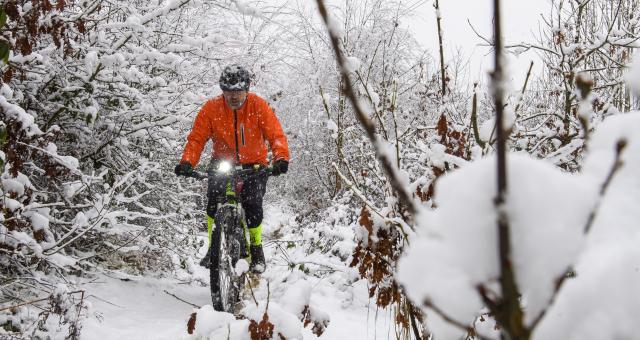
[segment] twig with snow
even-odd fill
[[[77,159],[73,157],[69,156],[61,156],[56,153],[55,154],[47,150],[22,142],[18,142],[16,143],[36,150],[37,150],[46,154],[56,160],[59,164],[63,166],[69,170],[74,174],[82,176],[82,172],[77,169],[78,163]],[[68,162],[71,161],[71,163]]]
[[[266,302],[265,313],[269,312],[268,311],[270,300],[270,281],[267,281],[267,298]]]
[[[529,81],[534,63],[535,62],[531,61],[529,66],[523,86],[521,90],[521,92],[514,110],[515,115],[517,120],[517,113],[521,106],[524,95]]]
[[[497,213],[498,244],[499,252],[500,275],[499,280],[502,298],[489,305],[497,320],[502,328],[502,332],[507,338],[516,339],[528,339],[531,331],[524,326],[523,312],[520,305],[520,295],[513,265],[511,235],[511,231],[505,205],[505,200],[507,193],[507,146],[508,134],[504,127],[504,100],[505,80],[503,66],[503,53],[500,0],[493,0],[494,10],[494,70],[491,75],[492,79],[493,95],[496,109],[497,155],[497,194],[494,202]]]
[[[508,49],[515,48],[523,48],[525,52],[526,51],[532,49],[534,49],[549,53],[554,55],[558,57],[562,56],[557,52],[545,47],[528,43],[520,43],[518,44],[513,44],[505,46],[504,47]]]
[[[584,229],[585,234],[589,232],[592,226],[595,219],[597,213],[608,188],[613,178],[618,171],[623,165],[624,163],[621,158],[623,152],[627,145],[627,140],[621,138],[616,144],[616,150],[615,159],[613,164],[604,182],[601,187],[599,194],[599,199],[596,204],[596,207],[591,211]]]
[[[547,312],[555,302],[561,288],[565,282],[567,278],[572,277],[573,269],[569,267],[564,274],[556,280],[554,290],[552,295],[546,307],[547,308],[542,309],[538,315],[531,324],[530,329],[534,330],[537,326],[547,313]]]
[[[82,292],[81,290],[81,296],[80,301],[77,305],[77,312],[76,317],[74,321],[74,325],[73,326],[76,331],[76,332],[73,337],[74,339],[77,335],[77,331],[79,330],[78,324],[80,323],[80,318],[84,301],[85,295],[84,289]]]
[[[199,306],[190,302],[187,301],[166,290],[164,290],[165,293],[173,297],[182,302],[192,306],[196,308],[201,308],[201,306]]]
[[[145,230],[146,229],[142,229],[138,232],[139,233],[126,241],[121,245],[116,247],[116,248],[91,255],[78,259],[78,261],[84,261],[97,256],[101,256],[107,254],[114,253],[130,244],[132,242],[140,237]]]
[[[397,225],[407,241],[408,241],[406,229],[407,228],[414,230],[412,226],[405,221],[399,218],[389,218],[380,213],[373,203],[367,199],[361,191],[342,174],[335,163],[333,163],[334,168],[335,168],[338,175],[345,183],[349,188],[369,209],[371,211],[383,219],[387,223]]]
[[[590,120],[593,110],[591,106],[590,97],[592,89],[594,82],[588,75],[584,74],[578,74],[576,77],[576,86],[579,90],[580,100],[578,107],[577,113],[579,121],[582,126],[584,133],[583,137],[586,143],[589,138],[589,124]]]
[[[361,83],[363,87],[368,98],[372,108],[382,130],[383,135],[385,139],[388,139],[388,133],[376,104],[376,102],[373,97],[370,90],[367,82],[363,78],[359,71],[355,71],[356,76]]]
[[[295,262],[295,265],[304,264],[310,264],[315,265],[319,267],[323,267],[327,268],[326,271],[337,272],[343,272],[344,270],[340,268],[334,267],[336,266],[331,266],[326,264],[320,263],[313,261],[299,261]]]
[[[314,165],[314,169],[318,178],[318,179],[320,182],[325,188],[327,192],[332,192],[332,188],[330,188],[323,178],[319,168],[318,165]]]
[[[289,267],[291,267],[295,265],[295,264],[291,259],[287,251],[284,249],[280,243],[276,243],[276,247],[280,250],[282,257]]]
[[[49,297],[33,300],[27,301],[19,304],[6,307],[0,308],[0,311],[8,310],[16,308],[21,306],[34,304],[35,303],[45,301],[51,299],[51,296],[47,296]],[[82,293],[82,297],[84,297],[84,290],[77,290],[79,291],[68,292],[69,295],[73,294]]]
[[[247,286],[248,286],[253,300],[257,308],[259,306],[258,302],[255,296],[252,285],[248,282]],[[245,275],[245,280],[249,281],[249,278],[249,277]]]
[[[474,83],[473,95],[472,104],[471,119],[471,123],[475,140],[478,145],[484,150],[487,143],[481,139],[480,134],[478,127],[477,110],[477,83]]]
[[[105,303],[110,305],[116,307],[123,309],[125,308],[125,307],[114,303],[100,297],[92,294],[86,297],[88,298],[90,297]]]
[[[444,56],[443,39],[443,32],[441,23],[442,17],[438,0],[435,0],[434,7],[436,11],[436,17],[438,37],[439,47],[440,66],[441,84],[441,94],[443,98],[446,94],[446,82],[447,84],[446,76]]]
[[[478,333],[471,326],[457,320],[450,316],[442,310],[429,300],[422,301],[424,306],[432,310],[448,323],[468,333],[472,331],[474,332],[476,338],[483,340],[490,340],[491,338]]]
[[[401,166],[401,154],[400,137],[398,127],[398,119],[396,111],[396,104],[398,92],[398,84],[395,79],[393,82],[394,85],[392,93],[391,106],[390,108],[392,115],[394,125],[395,143],[396,163],[396,167],[399,169]]]
[[[368,200],[364,195],[353,183],[349,181],[346,177],[339,169],[335,161],[332,165],[336,171],[338,175],[345,183],[350,190],[374,213],[382,218],[386,218],[378,210],[374,203]]]

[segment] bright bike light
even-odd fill
[[[231,170],[232,166],[230,162],[225,161],[221,161],[219,165],[217,171],[223,173],[227,173]]]

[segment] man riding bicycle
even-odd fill
[[[266,139],[272,152],[273,166],[272,176],[287,173],[289,158],[288,143],[278,119],[265,100],[254,93],[249,92],[251,77],[250,72],[240,65],[229,65],[223,71],[218,82],[223,94],[208,100],[197,114],[180,162],[175,169],[176,175],[189,176],[193,173],[193,169],[198,163],[203,149],[210,138],[214,144],[210,168],[215,169],[218,163],[225,160],[245,168],[268,165]],[[245,213],[250,239],[251,271],[258,273],[263,272],[266,266],[262,244],[263,197],[266,189],[267,174],[249,179],[245,182],[240,197]],[[222,183],[214,176],[209,176],[207,212],[207,224],[210,246],[218,199],[225,194],[226,183]],[[209,267],[210,250],[200,264]]]

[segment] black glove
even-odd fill
[[[276,176],[287,173],[288,169],[288,162],[284,160],[278,160],[273,164],[273,168],[272,175]]]
[[[176,166],[174,171],[177,176],[186,176],[184,177],[190,176],[193,172],[193,168],[191,164],[187,162],[181,162]]]

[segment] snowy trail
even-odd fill
[[[268,263],[268,268],[254,292],[258,300],[264,302],[270,294],[272,304],[281,303],[286,310],[285,295],[302,282],[310,287],[310,305],[329,315],[330,323],[323,335],[318,338],[308,327],[302,330],[303,339],[393,339],[393,325],[389,325],[389,317],[386,311],[376,311],[375,306],[369,308],[366,283],[355,279],[354,272],[340,261],[326,259],[317,254],[305,254],[296,248],[287,254],[272,241],[274,232],[286,234],[279,239],[287,238],[286,233],[297,227],[293,218],[279,208],[271,206],[265,208],[265,250]],[[184,283],[174,279],[131,277],[126,281],[117,278],[104,276],[94,282],[85,284],[88,298],[92,306],[91,310],[94,315],[84,322],[81,339],[86,340],[111,339],[199,339],[194,335],[188,335],[186,329],[187,320],[195,308],[166,293],[165,290],[191,303],[202,306],[210,303],[209,287],[197,283]],[[331,273],[323,275],[310,275],[292,267],[292,263],[320,263],[326,268],[333,268]],[[208,282],[208,271],[198,266],[190,267],[192,276],[201,281]],[[267,280],[271,286],[267,292]]]
[[[188,286],[167,280],[145,279],[125,282],[118,279],[105,277],[98,282],[90,284],[86,288],[89,292],[93,311],[99,313],[101,319],[91,318],[84,323],[81,340],[117,339],[193,339],[186,333],[186,326],[189,315],[194,311],[193,307],[167,294],[164,290],[176,295],[185,300],[194,303],[207,303],[210,298],[208,287]],[[329,285],[325,285],[315,292],[314,303],[321,306],[323,310],[331,315],[331,323],[320,339],[387,339],[389,328],[388,322],[382,322],[376,325],[374,307],[369,312],[365,307],[359,310],[344,310],[342,306],[347,293],[333,291]],[[306,329],[303,333],[305,339],[315,339],[319,338]],[[379,316],[380,320],[385,320],[384,316]],[[377,327],[377,336],[374,332]]]
[[[186,336],[186,321],[193,310],[192,306],[180,301],[164,292],[165,289],[187,301],[197,304],[206,303],[210,298],[208,287],[200,287],[193,285],[186,286],[174,281],[151,279],[142,279],[138,281],[122,281],[118,279],[104,277],[98,282],[89,284],[86,288],[92,296],[88,298],[92,305],[94,310],[100,314],[102,319],[92,318],[85,322],[82,332],[82,338],[87,340],[112,339],[176,339]]]

